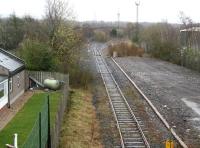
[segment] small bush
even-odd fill
[[[101,31],[99,31],[95,30],[94,33],[94,40],[100,42],[106,42],[108,39],[107,34],[105,32]]]
[[[117,30],[118,29],[114,28],[110,31],[110,36],[113,37],[117,37]]]
[[[121,43],[114,44],[110,44],[108,47],[108,52],[109,56],[112,56],[114,51],[118,53],[116,54],[120,57],[127,56],[140,56],[140,57],[144,54],[144,50],[143,49],[138,47],[132,43],[130,42],[119,42]]]

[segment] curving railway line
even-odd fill
[[[107,65],[104,59],[99,51],[95,49],[93,49],[93,54],[95,58],[97,69],[98,67],[98,72],[100,73],[106,89],[110,104],[116,121],[120,137],[121,145],[120,147],[125,148],[150,148],[150,146],[144,134],[144,132],[141,127],[143,126],[142,122],[139,117],[136,117],[134,113],[135,111],[131,109],[122,92],[114,78]]]

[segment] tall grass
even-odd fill
[[[111,44],[108,46],[108,55],[111,56],[113,55],[113,52],[117,52],[117,56],[121,57],[126,56],[138,56],[142,57],[144,53],[144,50],[143,49],[138,47],[134,44],[131,42],[119,42],[121,43]]]
[[[78,65],[77,67],[71,70],[70,73],[70,84],[72,87],[79,88],[88,89],[93,79],[92,73],[89,70],[80,68]]]
[[[60,144],[59,148],[102,148],[100,133],[99,125],[98,121],[96,117],[95,109],[92,103],[92,95],[89,91],[85,91],[81,89],[75,89],[70,95],[68,106],[68,110],[65,115],[63,121],[60,139]]]

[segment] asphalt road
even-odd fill
[[[144,93],[152,102],[161,113],[165,117],[169,123],[189,146],[190,147],[198,147],[200,144],[200,73],[166,62],[150,58],[130,57],[125,58],[117,58],[115,59],[120,65],[136,83]]]

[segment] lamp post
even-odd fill
[[[139,9],[140,1],[135,1],[136,9],[136,34],[135,38],[136,36],[135,40],[138,42],[139,26],[139,20],[138,22],[139,16]]]
[[[118,26],[117,26],[119,30],[120,22],[120,13],[118,11],[117,15],[118,21]]]

